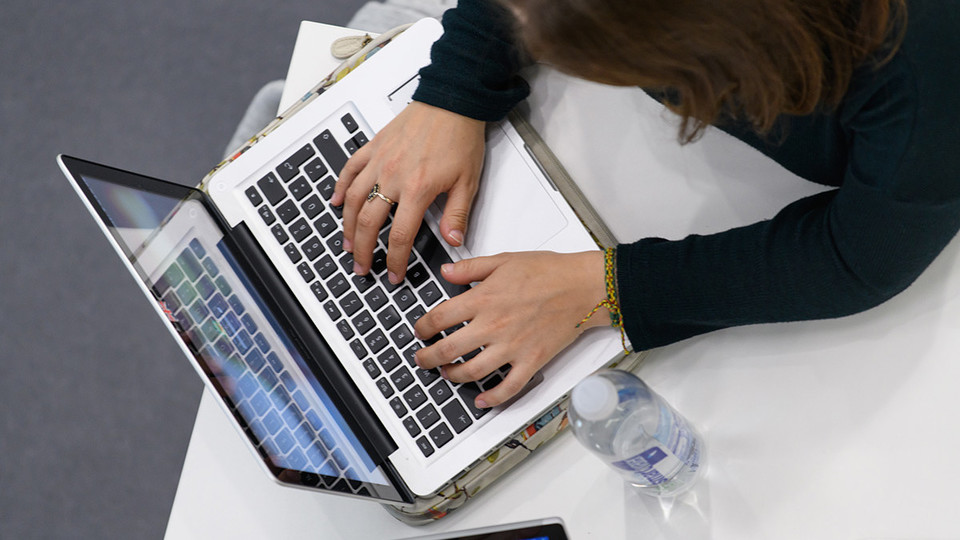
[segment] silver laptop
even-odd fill
[[[430,47],[443,31],[436,20],[420,21],[209,179],[205,192],[70,157],[58,157],[63,170],[184,351],[269,474],[283,484],[399,503],[433,494],[561,400],[578,381],[620,355],[620,337],[613,329],[590,330],[545,367],[519,398],[504,406],[481,411],[472,405],[475,395],[503,380],[504,370],[475,383],[454,384],[415,366],[412,354],[424,344],[412,335],[417,317],[465,288],[451,285],[439,277],[439,266],[453,260],[508,251],[545,250],[568,252],[598,249],[591,236],[529,152],[521,136],[508,121],[489,128],[486,162],[465,246],[451,249],[438,235],[439,206],[432,207],[417,238],[405,282],[396,287],[385,278],[384,259],[389,222],[385,225],[370,276],[353,275],[351,255],[342,251],[339,209],[328,204],[336,177],[349,155],[369,140],[408,103],[418,81],[417,71],[429,62]]]

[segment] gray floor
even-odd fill
[[[300,19],[344,24],[365,0],[224,1],[151,0],[143,2],[24,0],[5,0],[0,8],[0,256],[0,538],[159,538],[164,533],[202,386],[54,164],[57,153],[70,153],[182,183],[195,183],[215,164],[252,94],[266,81],[284,76]]]

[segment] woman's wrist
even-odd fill
[[[582,267],[581,275],[583,276],[584,291],[582,296],[584,305],[588,306],[583,314],[584,318],[578,326],[583,329],[612,325],[611,312],[608,303],[608,293],[606,275],[606,257],[604,251],[591,251],[578,254],[581,258],[580,263]]]

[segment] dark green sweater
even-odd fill
[[[802,117],[782,117],[774,133],[785,134],[771,143],[736,123],[720,127],[805,179],[838,188],[791,203],[772,219],[710,235],[693,235],[676,242],[651,237],[618,247],[617,265],[620,300],[627,334],[636,350],[660,346],[717,329],[740,325],[840,317],[874,307],[905,289],[933,261],[960,228],[960,3],[952,0],[910,0],[906,38],[894,58],[880,68],[860,68],[838,109]],[[529,93],[527,84],[516,76],[521,63],[500,10],[480,0],[460,0],[459,7],[444,15],[445,34],[432,50],[432,64],[421,71],[422,79],[414,99],[484,120],[498,120]]]

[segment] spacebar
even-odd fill
[[[459,285],[450,283],[442,278],[441,266],[452,261],[440,242],[430,229],[424,224],[422,224],[415,239],[413,248],[424,260],[430,269],[431,273],[437,277],[437,281],[450,297],[458,295],[470,289],[468,285]]]

